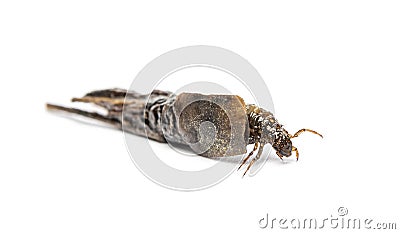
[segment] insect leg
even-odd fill
[[[260,157],[263,151],[264,144],[261,144],[260,147],[259,151],[257,153],[256,157],[253,158],[250,162],[246,170],[243,175],[244,176],[251,167]]]
[[[255,144],[253,150],[246,156],[237,170],[239,170],[253,154],[257,149],[259,145],[259,142],[255,142]]]
[[[301,133],[306,132],[310,132],[314,134],[318,135],[322,138],[324,137],[319,133],[313,130],[309,129],[306,129],[304,128],[299,130],[293,135],[290,135],[290,138],[294,138],[299,136]]]
[[[277,156],[283,161],[283,156],[278,152],[276,152]]]
[[[292,147],[292,152],[293,150],[296,154],[296,159],[298,162],[299,157],[299,153],[297,148],[293,146]]]

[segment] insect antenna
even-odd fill
[[[290,138],[294,138],[299,136],[301,133],[306,132],[310,132],[319,136],[322,138],[324,137],[319,133],[313,130],[309,129],[306,129],[304,128],[299,130],[293,135],[290,135],[289,133]]]

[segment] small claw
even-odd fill
[[[249,167],[248,167],[242,176],[243,179],[249,169]]]

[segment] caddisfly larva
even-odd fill
[[[243,159],[239,169],[247,162],[249,162],[243,176],[250,168],[260,157],[266,144],[271,144],[279,158],[288,157],[294,152],[298,161],[299,155],[297,148],[292,145],[292,139],[307,131],[322,136],[318,132],[308,129],[301,129],[291,136],[277,120],[272,113],[253,104],[245,104],[242,98],[236,95],[205,95],[197,93],[187,93],[175,94],[165,91],[155,90],[150,94],[142,94],[121,89],[107,89],[91,92],[80,98],[73,98],[72,102],[79,102],[92,103],[106,109],[108,113],[104,115],[94,112],[90,112],[51,104],[47,104],[47,108],[51,110],[58,110],[76,114],[98,120],[111,125],[116,128],[160,142],[168,142],[189,145],[197,154],[208,157],[221,157],[245,154],[247,144],[254,144],[252,151]],[[203,123],[211,123],[211,127]]]

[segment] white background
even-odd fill
[[[265,233],[271,231],[258,228],[258,220],[268,212],[273,217],[299,218],[304,217],[324,218],[337,215],[336,209],[341,206],[348,208],[350,217],[368,218],[400,224],[398,179],[399,175],[399,86],[396,81],[400,78],[400,2],[393,1],[203,1],[190,4],[186,1],[147,1],[138,4],[131,1],[1,1],[0,6],[1,147],[0,156],[0,233],[139,233],[143,232],[206,233]],[[291,158],[284,164],[273,156],[256,176],[241,178],[241,173],[236,173],[213,188],[195,192],[180,192],[166,189],[153,183],[143,176],[130,160],[121,132],[84,124],[47,113],[44,107],[45,102],[68,103],[69,97],[82,95],[91,90],[116,87],[127,88],[143,66],[159,55],[175,48],[199,44],[219,46],[236,52],[253,64],[265,79],[273,97],[277,117],[291,133],[304,126],[323,132],[324,140],[307,133],[294,141],[301,154],[297,163]]]

